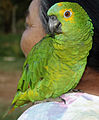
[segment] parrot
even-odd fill
[[[48,9],[53,5],[58,2],[75,2],[81,5],[87,13],[92,20],[92,21],[94,28],[93,44],[93,46],[91,50],[87,59],[87,67],[89,67],[93,69],[94,67],[94,70],[99,70],[99,0],[40,0],[39,9],[39,15],[44,29],[47,34],[49,31],[47,27],[48,18],[47,13]]]
[[[92,47],[92,37],[94,33],[93,31],[94,27],[93,26],[92,21],[85,10],[77,3],[69,2],[59,2],[50,7],[47,13],[48,17],[49,17],[48,24],[48,28],[50,32],[40,41],[34,46],[28,55],[25,62],[23,66],[23,70],[22,75],[18,83],[17,87],[17,91],[12,103],[13,108],[15,108],[23,106],[29,103],[30,102],[34,103],[36,101],[42,101],[49,98],[56,98],[69,91],[70,90],[74,89],[78,84],[84,72],[87,62],[87,57]]]

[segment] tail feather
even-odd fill
[[[15,103],[11,105],[2,117],[3,119],[13,112],[15,109]]]

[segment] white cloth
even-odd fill
[[[69,93],[62,96],[62,98],[66,100],[66,104],[63,102],[51,102],[41,103],[33,106],[26,110],[18,119],[19,120],[99,120],[99,96],[92,95],[85,93]]]

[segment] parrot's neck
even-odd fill
[[[71,37],[71,38],[64,36],[66,35],[61,34],[60,35],[56,35],[55,38],[54,43],[53,41],[53,45],[55,49],[55,53],[57,56],[65,61],[76,61],[76,62],[80,60],[87,59],[87,57],[89,54],[89,52],[92,47],[92,35],[86,34],[84,36],[80,37],[78,35],[78,39],[76,35],[76,37]]]

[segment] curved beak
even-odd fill
[[[56,16],[52,15],[53,16],[49,16],[48,25],[49,30],[51,34],[58,33],[58,34],[62,33],[62,31],[61,26],[62,26],[60,22],[57,18]]]

